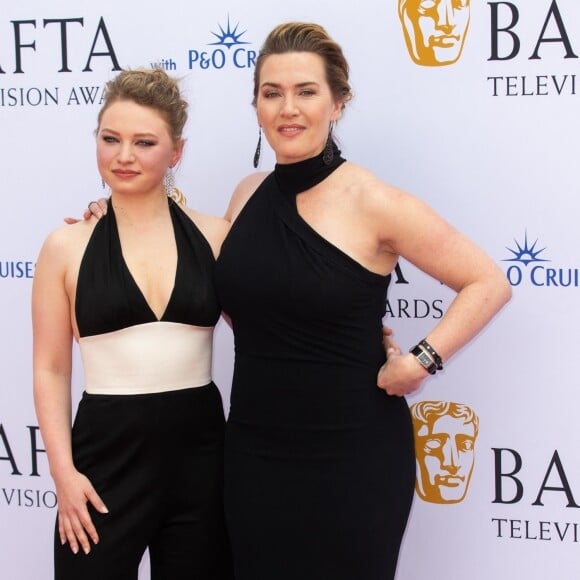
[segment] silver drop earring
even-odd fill
[[[163,185],[166,195],[171,198],[175,198],[175,182],[173,170],[171,167],[169,167],[164,177]]]

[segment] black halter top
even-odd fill
[[[80,337],[103,334],[132,326],[158,321],[130,272],[123,257],[115,214],[110,201],[107,213],[96,225],[86,248],[80,267],[77,284],[75,310]],[[172,199],[168,199],[169,207],[178,253],[178,260],[173,291],[166,309],[160,320],[207,327],[215,326],[220,314],[220,307],[215,296],[214,281],[215,260],[208,242],[193,222]]]

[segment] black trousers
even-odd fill
[[[143,395],[83,395],[74,423],[72,441],[75,466],[88,477],[109,509],[109,513],[103,515],[88,507],[101,539],[86,556],[81,550],[75,556],[67,543],[62,547],[55,532],[55,580],[137,580],[139,564],[145,551],[149,547],[151,580],[226,580],[231,578],[230,552],[223,516],[223,453],[224,415],[220,394],[216,386],[212,383],[203,387]]]

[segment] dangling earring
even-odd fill
[[[262,137],[261,126],[259,129],[259,137],[258,141],[253,160],[253,167],[256,168],[258,167],[260,157],[261,149],[261,141]]]
[[[186,204],[186,199],[184,195],[180,189],[175,186],[175,180],[174,175],[173,168],[169,167],[164,177],[163,185],[166,195],[174,201],[179,204],[184,205]]]
[[[333,151],[334,143],[332,137],[333,126],[333,122],[331,122],[330,125],[328,137],[324,148],[323,155],[323,162],[325,165],[329,165],[332,163],[334,156],[334,149]]]
[[[101,178],[102,188],[104,189],[106,188],[106,184],[103,178]]]
[[[175,182],[173,170],[171,167],[169,167],[164,177],[163,185],[165,192],[167,196],[173,198],[175,195]]]

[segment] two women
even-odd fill
[[[259,127],[277,156],[274,172],[254,174],[241,181],[225,214],[232,225],[216,264],[216,288],[221,306],[231,321],[237,347],[225,446],[225,511],[232,544],[236,580],[320,580],[386,580],[394,578],[399,549],[411,504],[415,474],[411,421],[404,396],[411,393],[482,329],[510,297],[509,284],[491,259],[418,199],[386,184],[364,168],[343,159],[331,133],[351,95],[348,66],[341,49],[319,25],[288,22],[273,29],[262,48],[255,68],[254,99]],[[406,355],[393,348],[386,358],[381,329],[390,274],[401,256],[458,292],[455,299],[439,323]],[[66,445],[66,430],[61,426],[60,445]],[[152,269],[150,283],[159,282]],[[45,424],[54,413],[46,412]]]

